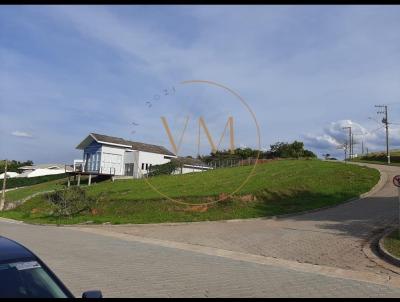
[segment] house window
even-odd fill
[[[146,170],[148,170],[148,164],[146,162]]]
[[[144,170],[144,163],[142,163],[142,170]]]

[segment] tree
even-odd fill
[[[8,166],[7,168],[8,172],[17,172],[19,167],[24,166],[33,165],[33,161],[29,160],[22,162],[14,160],[9,160],[8,162]],[[4,170],[5,166],[5,160],[0,160],[0,168],[1,174]]]
[[[271,152],[273,157],[286,158],[290,158],[311,157],[316,157],[316,156],[312,151],[304,149],[304,143],[295,140],[293,143],[282,142],[278,142],[270,146],[271,148]]]
[[[327,160],[329,159],[331,155],[328,153],[327,154],[323,154],[323,155],[326,161]]]
[[[173,161],[171,161],[169,162],[164,164],[151,166],[149,169],[148,175],[149,177],[161,175],[169,175],[171,174],[179,168],[180,166],[177,162]]]

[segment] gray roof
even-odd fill
[[[185,157],[177,157],[179,158],[174,158],[170,160],[173,161],[174,161],[184,165],[197,166],[208,167],[207,164],[200,160],[195,158]]]
[[[106,135],[94,133],[91,133],[91,136],[97,141],[114,144],[124,145],[129,146],[134,150],[135,150],[154,153],[167,155],[176,156],[170,151],[162,146],[143,143],[126,140],[122,138],[114,137]]]

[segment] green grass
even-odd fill
[[[303,211],[337,204],[371,189],[379,179],[379,171],[365,167],[317,160],[280,160],[256,166],[255,174],[249,181],[233,198],[205,208],[177,204],[161,196],[148,185],[145,180],[120,180],[113,183],[109,181],[95,184],[86,188],[88,195],[99,199],[98,204],[92,213],[81,214],[61,221],[51,215],[52,206],[44,196],[37,196],[14,210],[3,212],[1,216],[32,222],[69,224],[90,221],[97,223],[107,222],[116,223],[149,223],[195,221],[263,217]],[[190,174],[170,176],[160,176],[148,179],[150,183],[159,190],[172,198],[189,203],[200,203],[215,200],[222,194],[229,194],[243,182],[248,175],[252,167],[246,166]],[[251,201],[245,200],[251,197],[255,199]]]
[[[394,230],[390,235],[385,238],[383,244],[387,251],[391,254],[395,256],[400,258],[400,231],[398,230]]]
[[[11,202],[23,199],[35,193],[44,191],[48,191],[57,189],[61,189],[65,187],[67,183],[67,178],[61,178],[63,179],[58,179],[42,183],[24,187],[6,192],[6,202]],[[81,183],[84,184],[88,183],[87,182],[87,177],[84,178],[83,177]]]
[[[21,187],[31,186],[36,184],[49,182],[53,180],[61,179],[66,177],[66,173],[61,173],[63,174],[50,175],[33,177],[29,178],[28,177],[18,178],[7,178],[6,185],[8,189],[12,188]],[[0,186],[1,188],[3,184],[3,180],[0,180]]]

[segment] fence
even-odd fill
[[[249,158],[245,159],[234,159],[218,160],[214,160],[206,164],[210,167],[214,169],[223,168],[233,167],[246,166],[253,165],[256,163],[256,159],[254,158]],[[275,159],[257,159],[257,164],[260,164],[270,162],[274,160]]]

